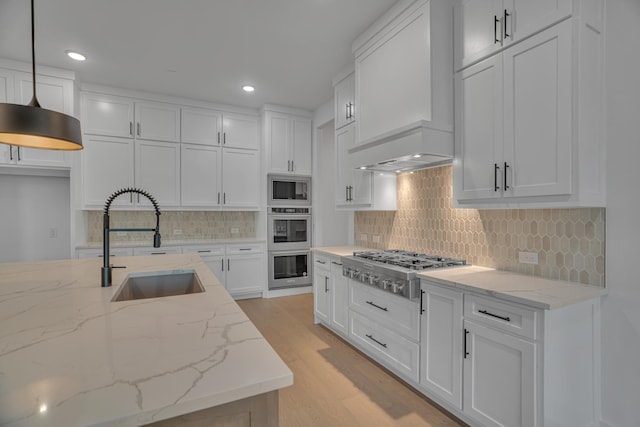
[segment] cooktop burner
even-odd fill
[[[345,256],[341,258],[343,263],[343,275],[359,282],[385,290],[397,295],[414,300],[419,300],[420,291],[419,280],[416,275],[419,271],[428,269],[461,266],[466,264],[465,260],[425,254],[401,250],[380,250],[378,251],[366,251],[356,252],[351,256]]]

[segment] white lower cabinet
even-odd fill
[[[348,336],[348,316],[349,310],[348,305],[349,279],[342,274],[342,264],[338,258],[334,259],[331,259],[331,282],[332,286],[331,299],[331,304],[332,308],[331,313],[331,325],[335,330],[344,336]]]
[[[246,245],[227,245],[226,250],[226,287],[228,291],[232,296],[239,297],[250,294],[261,293],[266,289],[266,281],[265,256],[262,244],[248,244]]]
[[[342,264],[339,257],[335,256],[327,256],[322,254],[314,253],[313,258],[313,269],[314,313],[316,323],[320,322],[345,338],[348,335],[349,325],[348,321],[349,317],[348,297],[349,291],[349,280],[342,273]]]
[[[331,278],[330,263],[329,257],[324,257],[320,255],[314,254],[314,269],[313,278],[314,300],[314,314],[316,322],[322,322],[326,325],[330,326],[331,320],[331,304],[332,300],[331,295],[331,291],[332,287],[329,282]]]
[[[462,381],[463,365],[462,361],[463,317],[463,296],[462,292],[428,284],[423,281],[421,285],[421,351],[420,384],[429,394],[434,394],[458,409],[462,409]]]
[[[81,259],[90,258],[103,258],[103,248],[88,248],[86,249],[78,249],[76,253],[77,258]],[[133,256],[133,248],[110,248],[109,253],[110,251],[109,257],[123,256]]]
[[[178,246],[170,246],[168,247],[162,247],[158,248],[150,247],[141,247],[133,249],[133,256],[157,255],[180,254],[184,253],[182,247]]]
[[[466,351],[464,357],[464,413],[486,426],[502,426],[507,427],[516,426],[531,427],[536,426],[536,386],[536,344],[531,342],[473,322],[465,320],[464,325]]]

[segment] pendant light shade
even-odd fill
[[[58,150],[79,150],[83,148],[79,121],[74,117],[58,112],[41,108],[36,96],[35,45],[34,14],[33,0],[31,1],[32,64],[33,98],[27,106],[23,105],[4,103],[0,103],[0,143],[31,148]]]

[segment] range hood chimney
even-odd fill
[[[451,126],[440,124],[430,121],[421,120],[372,138],[349,150],[349,164],[356,169],[398,173],[438,166],[451,163],[453,158],[453,130]]]

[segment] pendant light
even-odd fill
[[[33,97],[28,105],[23,105],[4,103],[0,103],[0,143],[31,148],[58,150],[79,150],[83,148],[81,136],[80,123],[76,118],[62,113],[42,108],[37,100],[36,93],[35,48],[34,11],[34,0],[31,0],[31,32]]]

